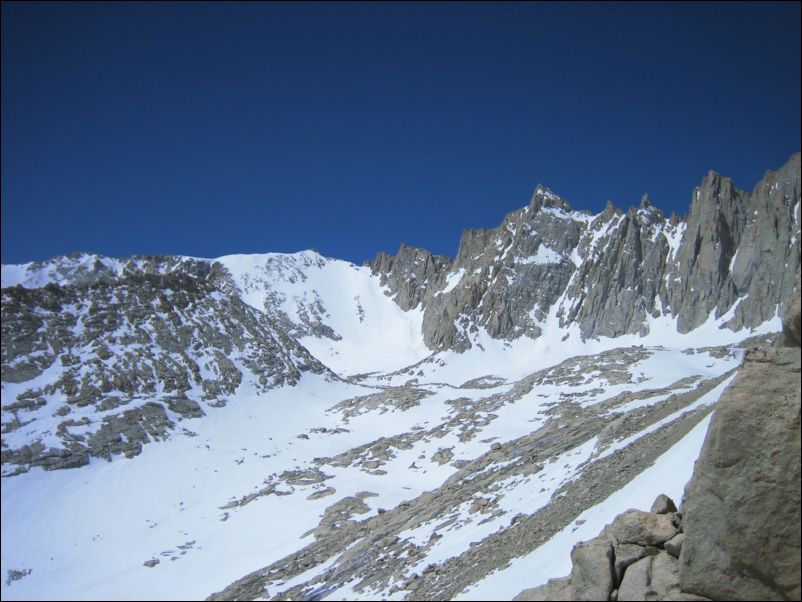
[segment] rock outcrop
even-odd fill
[[[662,494],[654,503],[659,512],[646,512],[631,510],[621,514],[594,539],[576,544],[571,553],[573,568],[569,577],[551,580],[542,586],[522,591],[514,600],[569,600],[573,601],[610,600],[701,600],[706,599],[681,593],[676,548],[668,542],[678,542],[682,534],[682,515],[667,510],[675,504]]]
[[[402,245],[395,256],[380,252],[370,266],[373,272],[379,275],[381,284],[388,287],[391,291],[395,291],[395,299],[401,309],[406,310],[417,308],[420,304],[427,304],[435,292],[442,288],[446,275],[451,269],[453,261],[450,257],[434,255],[427,250]]]

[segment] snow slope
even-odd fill
[[[656,497],[662,493],[675,500],[681,500],[685,486],[691,477],[695,460],[699,455],[712,414],[708,415],[675,445],[658,458],[654,464],[605,500],[580,514],[574,522],[528,555],[521,557],[504,569],[500,569],[472,587],[460,593],[454,600],[501,600],[510,599],[521,592],[523,583],[527,588],[540,586],[550,579],[562,577],[570,574],[572,567],[570,553],[575,544],[595,538],[615,516],[631,508],[648,510]]]
[[[422,310],[402,311],[366,267],[358,267],[346,261],[325,258],[312,250],[293,254],[231,255],[215,259],[229,271],[244,300],[255,308],[282,315],[288,323],[307,327],[296,332],[290,331],[311,353],[336,372],[344,375],[367,372],[395,370],[414,363],[429,355],[421,336]]]
[[[304,251],[292,254],[273,253],[228,255],[214,259],[174,256],[163,258],[141,258],[119,259],[90,254],[77,254],[48,261],[2,266],[2,287],[22,286],[26,288],[40,288],[52,283],[60,285],[91,283],[101,279],[112,281],[133,273],[169,273],[184,270],[197,271],[199,266],[222,265],[234,291],[249,305],[275,319],[316,357],[333,370],[344,375],[378,371],[392,371],[417,362],[432,353],[424,345],[421,333],[422,309],[403,312],[368,267],[360,267],[342,260],[327,258],[314,251]]]
[[[3,599],[201,599],[252,570],[271,564],[315,540],[307,532],[316,527],[326,507],[338,500],[365,490],[377,494],[364,500],[370,508],[358,521],[378,516],[378,508],[393,508],[441,485],[458,471],[455,461],[471,461],[491,451],[491,443],[507,444],[543,426],[563,399],[567,380],[547,384],[553,375],[547,374],[527,394],[515,397],[512,383],[464,390],[437,383],[420,384],[425,395],[418,403],[402,408],[390,398],[374,407],[337,405],[341,401],[384,391],[307,374],[298,385],[257,395],[245,387],[226,407],[209,409],[207,418],[182,422],[193,434],[146,446],[137,458],[107,462],[94,460],[83,469],[48,472],[37,469],[2,482],[2,572],[31,570],[24,578],[2,585]],[[408,574],[467,551],[471,543],[507,527],[515,513],[530,513],[548,502],[561,485],[575,478],[580,467],[600,452],[598,437],[589,436],[582,445],[554,458],[538,476],[503,480],[499,484],[501,516],[479,525],[467,502],[447,511],[457,519],[441,541],[408,567]],[[615,383],[609,372],[570,368],[560,379],[583,375],[584,381],[572,390],[585,393],[582,404],[602,410],[605,402],[625,389],[635,392],[669,386],[681,377],[711,378],[736,367],[739,356],[716,357],[706,352],[692,354],[657,348],[645,350],[643,360],[631,365],[631,383]],[[368,468],[369,452],[346,463],[335,461],[336,457],[396,436],[408,437],[409,446],[390,447],[392,457],[381,464],[382,475]],[[680,492],[689,474],[688,468],[673,470],[662,480],[642,476],[650,483],[639,490],[638,503],[649,503],[659,492]],[[439,428],[457,415],[454,399],[472,399],[476,433],[466,439],[457,428]],[[331,593],[327,599],[374,599],[386,590],[358,590],[353,582]],[[320,574],[337,561],[332,557],[303,576],[269,588],[270,596]],[[432,525],[425,523],[397,534],[412,545],[428,538]],[[699,434],[683,438],[666,457],[691,456]],[[320,470],[326,478],[319,482],[292,481],[284,471]],[[262,494],[239,506],[231,503],[263,490],[267,483],[282,494]],[[439,450],[451,448],[451,461],[439,464],[432,459]],[[489,577],[476,585],[485,595],[501,577]],[[329,487],[337,490],[332,496],[309,500],[309,495]],[[482,407],[506,393],[509,398],[500,405]],[[619,508],[620,503],[594,511],[601,521],[604,509]],[[153,558],[160,561],[153,569],[142,565]],[[708,403],[719,394],[723,384],[709,394]],[[614,360],[598,359],[601,368]],[[654,369],[670,365],[671,371]]]

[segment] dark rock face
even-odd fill
[[[677,284],[667,289],[668,301],[679,318],[678,328],[683,333],[700,325],[715,308],[717,317],[729,310],[737,299],[746,296],[736,309],[730,325],[734,329],[755,325],[774,316],[779,302],[791,298],[796,273],[799,269],[799,221],[793,216],[800,197],[800,156],[796,153],[778,172],[768,172],[750,196],[734,187],[732,181],[711,172],[695,192],[687,222],[686,234],[670,279]]]
[[[651,513],[660,514],[665,514],[677,512],[677,509],[672,500],[667,495],[662,494],[657,497],[650,510]]]
[[[562,304],[561,327],[574,322],[578,323],[584,336],[619,336],[623,334],[644,334],[648,332],[645,321],[660,308],[658,294],[663,286],[667,260],[671,252],[669,241],[678,235],[678,228],[666,221],[658,209],[648,206],[638,210],[632,209],[623,215],[610,207],[592,222],[578,250],[581,261],[577,274],[566,292],[566,299]]]
[[[687,219],[667,218],[644,197],[640,207],[623,213],[609,204],[600,215],[573,212],[567,202],[541,185],[537,187],[529,206],[507,215],[499,228],[464,231],[455,261],[404,246],[394,258],[382,252],[370,265],[402,308],[424,307],[423,335],[429,348],[464,350],[472,346],[471,335],[483,327],[492,337],[510,340],[523,336],[540,337],[546,317],[553,308],[562,327],[577,323],[584,338],[648,332],[648,317],[675,316],[679,332],[687,332],[704,323],[711,314],[717,319],[732,311],[726,326],[734,330],[758,325],[777,315],[778,307],[791,299],[800,264],[800,213],[800,154],[795,154],[779,171],[766,173],[751,195],[735,187],[732,180],[711,172],[694,191]]]
[[[799,347],[750,351],[740,373],[719,401],[691,481],[687,487],[683,504],[686,536],[679,558],[682,590],[715,599],[760,600],[787,600],[800,598],[800,478],[800,351]]]
[[[413,309],[431,298],[433,292],[441,289],[445,276],[449,271],[453,263],[452,258],[434,255],[423,249],[414,248],[402,244],[397,254],[392,256],[385,253],[379,253],[371,265],[372,271],[380,276],[380,283],[396,293],[395,300],[403,310]]]

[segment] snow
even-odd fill
[[[516,257],[515,259],[516,263],[524,265],[533,264],[542,265],[555,263],[559,263],[564,259],[562,255],[556,251],[545,245],[541,244],[534,255],[527,257]]]
[[[118,260],[91,254],[79,254],[72,256],[59,258],[45,267],[37,262],[31,262],[19,265],[2,265],[2,287],[21,285],[27,288],[35,288],[42,287],[49,283],[63,284],[69,281],[73,273],[88,270],[97,262],[118,275],[123,272],[123,264]]]
[[[330,328],[340,340],[312,335],[299,337],[299,341],[316,357],[340,375],[393,370],[415,363],[431,353],[424,345],[421,332],[423,314],[420,308],[403,312],[367,267],[358,267],[345,261],[326,258],[310,250],[293,254],[233,255],[216,259],[228,269],[247,303],[262,311],[270,294],[292,323],[303,323],[302,313],[314,313],[319,305],[322,309],[318,316],[322,324]]]
[[[736,264],[737,257],[738,255],[738,251],[736,250],[732,257],[728,267],[728,271],[731,275],[733,273],[734,267]]]
[[[72,255],[54,258],[45,262],[30,262],[25,264],[9,265],[2,265],[2,288],[20,285],[26,288],[39,288],[51,283],[63,285],[73,282],[74,278],[80,277],[82,273],[90,272],[97,268],[102,268],[106,274],[116,277],[121,277],[129,263],[136,267],[142,267],[144,263],[142,259],[123,260],[90,253],[79,253]],[[210,261],[204,259],[186,256],[174,256],[178,263],[170,269],[175,269],[187,261]]]
[[[734,374],[723,382],[691,404],[654,423],[645,429],[635,434],[621,440],[615,442],[598,455],[599,459],[613,454],[616,451],[625,447],[637,440],[690,412],[704,405],[712,405],[719,399],[722,393],[734,379]]]
[[[631,508],[648,510],[657,495],[664,493],[677,502],[681,499],[685,486],[691,477],[694,463],[699,454],[712,415],[708,415],[678,442],[656,460],[654,464],[637,476],[624,487],[600,503],[580,514],[575,521],[560,531],[547,542],[530,553],[513,561],[508,567],[494,572],[456,596],[454,600],[500,600],[511,599],[523,590],[541,585],[550,579],[566,576],[571,572],[570,551],[576,543],[594,538],[617,515]]]
[[[337,488],[337,498],[305,500],[314,487],[298,487],[300,495],[260,497],[243,507],[229,510],[225,522],[221,508],[231,499],[251,492],[270,474],[310,463],[313,457],[333,455],[386,433],[398,419],[390,413],[383,418],[372,416],[351,432],[333,435],[309,432],[312,426],[337,427],[341,422],[324,411],[340,398],[367,393],[363,388],[305,376],[297,387],[278,390],[262,396],[241,396],[224,408],[207,408],[208,418],[187,423],[198,437],[175,437],[166,443],[146,445],[138,457],[109,463],[94,460],[81,470],[34,471],[18,476],[2,488],[3,566],[13,557],[12,567],[33,567],[35,579],[24,579],[3,590],[3,596],[70,599],[192,599],[205,597],[246,573],[295,551],[302,534],[315,526],[324,508],[340,497],[376,487],[376,478],[356,470],[325,482]],[[369,503],[398,504],[403,498],[417,496],[430,480],[411,473],[406,479],[385,479],[383,498],[368,498]],[[193,540],[193,548],[174,561],[159,554]],[[142,568],[143,561],[160,557],[161,563],[153,569]],[[308,433],[309,440],[296,439],[297,433]]]
[[[174,436],[168,441],[146,445],[141,455],[129,460],[117,458],[111,463],[94,460],[82,469],[47,472],[37,469],[4,481],[2,490],[3,570],[33,568],[31,575],[3,588],[3,597],[81,599],[137,598],[166,600],[204,597],[242,576],[298,550],[302,535],[315,526],[324,508],[345,496],[368,490],[379,495],[365,499],[371,510],[364,519],[439,486],[457,470],[449,464],[439,465],[429,460],[439,448],[453,447],[454,460],[472,460],[490,449],[487,440],[507,442],[533,431],[545,420],[544,410],[559,402],[563,385],[544,385],[492,411],[494,417],[473,439],[461,443],[456,432],[420,439],[408,450],[399,449],[383,467],[387,475],[370,475],[354,467],[322,466],[337,494],[317,500],[305,499],[317,486],[295,486],[293,495],[259,497],[242,507],[221,510],[226,503],[262,488],[265,478],[290,468],[311,466],[314,457],[329,457],[380,438],[437,426],[453,411],[447,402],[457,397],[479,398],[511,390],[511,381],[486,389],[455,389],[448,381],[460,383],[483,374],[498,376],[527,374],[583,352],[592,353],[621,341],[563,341],[546,336],[538,340],[522,339],[511,344],[479,333],[476,347],[465,354],[437,354],[445,363],[425,365],[424,387],[431,394],[406,411],[365,412],[343,423],[341,414],[330,409],[340,400],[376,390],[305,374],[299,385],[258,395],[245,383],[225,408],[207,408],[207,418],[183,422],[197,437]],[[455,508],[459,522],[428,552],[426,564],[461,553],[474,541],[507,526],[517,512],[532,512],[575,473],[581,463],[594,455],[595,439],[546,464],[542,473],[500,483],[502,516],[479,526],[482,515],[469,515],[466,508]],[[722,374],[737,364],[737,358],[715,358],[706,353],[687,354],[676,348],[649,347],[647,357],[630,368],[636,381],[628,389],[652,389],[671,384],[683,375],[696,374],[705,377]],[[591,374],[574,392],[588,391],[584,403],[599,403],[618,390]],[[344,425],[349,431],[330,435],[311,430],[316,426],[331,429]],[[56,428],[46,411],[39,417],[48,430]],[[24,429],[3,436],[15,446]],[[153,557],[162,562],[151,570],[141,564]],[[600,383],[605,392],[591,394]],[[713,402],[714,393],[698,403]],[[194,540],[190,549],[176,548]]]
[[[564,220],[572,218],[572,212],[568,212],[560,208],[552,207],[543,207],[540,212],[550,215],[555,218]]]
[[[243,301],[263,312],[267,300],[293,323],[304,324],[304,315],[331,329],[336,338],[313,335],[302,336],[298,339],[315,356],[336,372],[347,374],[394,370],[421,360],[431,352],[424,345],[421,332],[422,310],[402,311],[367,267],[358,267],[345,261],[326,258],[313,251],[293,253],[239,254],[207,259],[179,256],[179,263],[190,261],[218,262],[227,269]],[[2,286],[42,287],[49,283],[64,284],[83,270],[90,270],[97,262],[117,276],[122,275],[125,265],[121,260],[90,254],[56,258],[44,264],[2,265]],[[136,264],[142,264],[141,260],[132,260]]]
[[[677,254],[686,229],[686,223],[682,222],[675,228],[668,226],[664,227],[663,232],[669,246],[669,253],[667,259],[667,263],[670,265],[672,261],[677,259]]]
[[[647,317],[648,334],[644,336],[636,334],[625,335],[614,338],[604,337],[584,340],[576,323],[561,328],[557,314],[562,303],[558,300],[541,323],[543,334],[535,340],[524,336],[510,342],[492,337],[480,326],[471,336],[472,348],[462,353],[451,351],[439,352],[426,359],[421,365],[415,367],[415,374],[422,371],[421,381],[442,382],[457,386],[479,376],[491,375],[506,379],[517,379],[537,370],[557,364],[571,357],[596,354],[612,349],[631,346],[662,347],[671,350],[736,344],[749,336],[778,332],[782,329],[781,318],[777,315],[755,328],[746,328],[735,332],[723,326],[734,316],[737,303],[718,319],[714,310],[705,322],[693,331],[684,334],[677,331],[677,319],[669,316]],[[406,371],[381,381],[388,384],[402,385],[411,377]],[[667,364],[657,364],[652,367],[667,376],[671,374],[679,378],[680,371],[666,372]],[[682,365],[683,359],[677,356],[676,361]]]
[[[456,288],[461,281],[465,273],[465,268],[461,268],[455,272],[449,273],[446,278],[446,286],[442,290],[437,293],[437,295],[447,294]]]
[[[430,563],[438,563],[467,551],[471,544],[509,525],[512,518],[519,513],[531,514],[547,504],[555,492],[562,486],[576,477],[579,466],[589,459],[597,441],[595,437],[584,444],[561,455],[546,465],[541,472],[524,478],[512,477],[497,484],[493,491],[504,491],[504,496],[499,499],[499,508],[505,512],[504,516],[488,522],[483,514],[472,515],[467,512],[473,500],[462,503],[449,517],[458,516],[458,520],[452,525],[441,531],[442,538],[437,541],[420,561],[408,568],[407,575],[417,572]],[[402,532],[398,535],[401,540],[408,539],[417,545],[421,545],[427,541],[432,532],[432,527],[443,521],[445,517],[438,517],[413,529]]]

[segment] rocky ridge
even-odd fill
[[[536,188],[529,206],[508,214],[498,228],[464,231],[454,262],[419,249],[402,247],[394,258],[381,252],[370,265],[402,308],[424,308],[423,336],[427,345],[434,350],[471,348],[473,335],[482,327],[494,338],[539,337],[551,313],[561,329],[575,323],[584,338],[649,332],[649,318],[676,317],[678,332],[689,332],[710,318],[728,315],[727,326],[734,330],[756,326],[777,315],[779,306],[792,296],[795,273],[799,272],[800,210],[800,156],[797,152],[776,172],[768,171],[750,195],[736,187],[730,179],[711,171],[694,191],[687,218],[667,217],[644,196],[639,207],[623,212],[609,203],[601,214],[573,211],[566,201],[542,185]]]
[[[112,281],[83,274],[80,284],[62,286],[51,282],[42,288],[11,287],[2,290],[3,475],[15,474],[35,465],[50,469],[77,467],[88,463],[90,457],[109,459],[114,455],[136,456],[146,442],[168,438],[181,420],[203,417],[208,409],[222,407],[242,385],[263,392],[275,387],[295,384],[305,372],[334,375],[268,317],[242,302],[238,296],[224,296],[212,282],[212,273],[196,269],[197,277],[185,272],[123,274]]]

